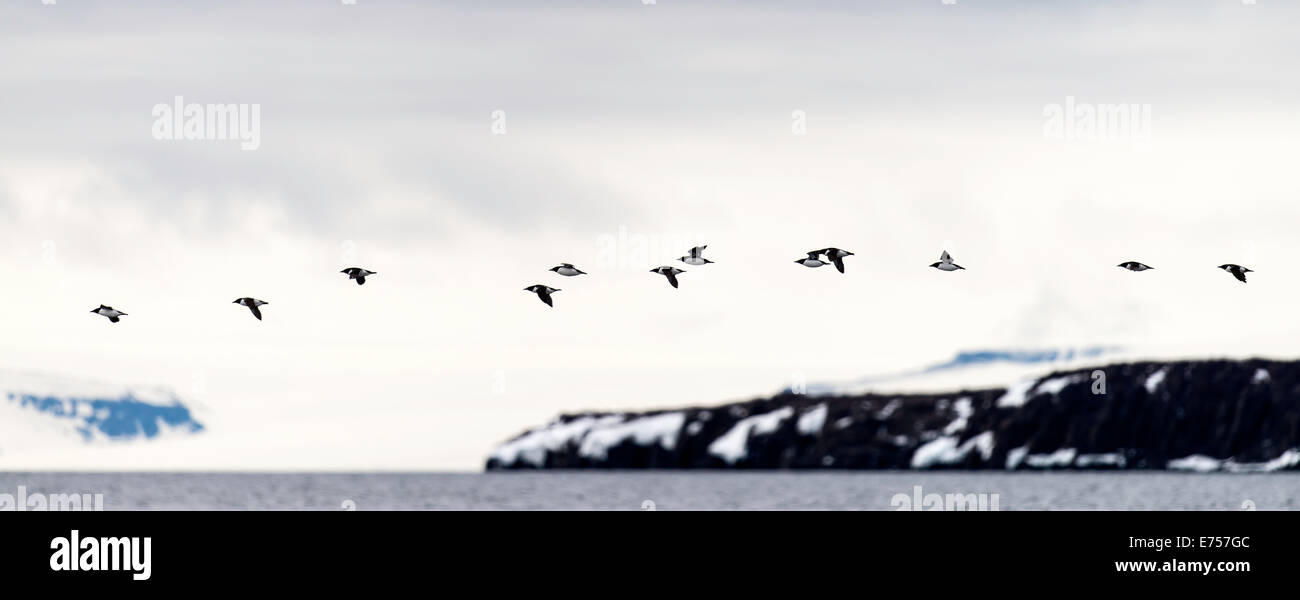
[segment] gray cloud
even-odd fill
[[[463,456],[554,412],[577,407],[702,403],[771,391],[799,371],[815,382],[911,367],[971,346],[1148,341],[1219,351],[1234,340],[1256,351],[1286,346],[1300,331],[1278,320],[1300,285],[1284,274],[1295,248],[1296,183],[1290,175],[1300,90],[1281,75],[1295,72],[1294,5],[1158,1],[1137,3],[914,2],[460,2],[226,2],[210,7],[167,1],[38,3],[0,5],[0,277],[26,282],[27,309],[0,312],[0,363],[186,386],[194,369],[208,370],[221,393],[211,400],[250,455],[274,455],[240,424],[273,402],[346,430],[363,398],[403,417],[401,461],[375,450],[374,465],[474,468]],[[551,312],[519,288],[553,278],[550,260],[593,261],[598,236],[625,232],[662,245],[703,237],[718,264],[689,270],[679,290],[615,259],[565,287]],[[1151,103],[1154,149],[1044,140],[1042,110],[1068,96],[1090,103]],[[244,152],[232,141],[158,141],[150,138],[151,108],[178,95],[197,103],[256,103],[262,107],[261,148]],[[380,275],[363,289],[341,286],[335,272],[342,240],[354,240]],[[801,251],[831,243],[857,252],[846,276],[792,266]],[[194,314],[243,294],[269,294],[275,310],[256,331],[245,313]],[[82,304],[111,301],[129,307],[133,321],[115,330],[87,329]],[[1228,260],[1257,261],[1258,276],[1245,288],[1212,267]],[[941,275],[926,267],[949,242],[968,272]],[[487,374],[506,372],[517,396],[491,397]],[[1136,277],[1111,265],[1131,258],[1158,268]],[[61,259],[52,266],[37,261],[44,240],[56,241]],[[298,421],[304,440],[330,439],[318,422]],[[792,135],[793,110],[807,111],[808,135]],[[492,135],[495,110],[506,111],[507,134]],[[428,463],[429,445],[454,462]]]

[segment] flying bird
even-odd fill
[[[252,313],[259,321],[262,320],[262,314],[259,308],[262,305],[269,304],[267,302],[248,297],[236,299],[233,303],[242,305],[248,307]]]
[[[564,276],[569,277],[585,274],[586,273],[578,269],[569,263],[561,263],[560,265],[552,268],[549,270]]]
[[[845,272],[843,259],[845,257],[854,255],[855,253],[833,247],[829,247],[819,251],[818,253],[826,256],[841,274]]]
[[[358,285],[364,285],[367,276],[377,274],[376,272],[357,267],[351,267],[340,272],[348,275],[350,279],[355,279]]]
[[[1252,270],[1236,264],[1225,264],[1218,267],[1218,268],[1222,269],[1233,275],[1235,278],[1244,283],[1247,281],[1245,273],[1252,272]]]
[[[90,312],[101,315],[108,318],[111,323],[118,323],[121,316],[125,316],[127,313],[122,312],[105,305],[101,304],[98,308],[91,311]]]
[[[807,254],[807,258],[795,260],[794,262],[810,268],[817,268],[831,263],[820,260],[819,257],[822,252],[820,251],[809,251]]]
[[[687,255],[679,258],[679,260],[687,264],[697,266],[714,263],[711,261],[702,257],[702,253],[707,247],[707,245],[703,245],[692,248]]]
[[[1154,268],[1139,262],[1133,261],[1129,261],[1122,263],[1116,266],[1137,272],[1148,270]]]
[[[650,272],[657,273],[665,276],[670,284],[675,288],[678,288],[678,282],[676,275],[680,273],[684,273],[686,271],[670,266],[662,266],[655,269],[651,269]]]
[[[957,270],[964,270],[964,268],[954,263],[952,258],[946,250],[943,251],[939,262],[934,263],[929,266],[940,270],[949,272]]]
[[[524,288],[524,291],[532,292],[537,294],[540,300],[549,306],[553,307],[553,303],[551,294],[562,290],[539,284],[537,284]]]

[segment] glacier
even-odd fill
[[[0,453],[49,445],[62,446],[73,444],[121,443],[152,440],[171,435],[192,435],[205,431],[204,425],[196,419],[191,410],[176,394],[164,388],[143,386],[127,386],[33,373],[0,371]]]

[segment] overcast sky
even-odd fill
[[[794,380],[833,381],[934,362],[960,349],[1114,344],[1176,353],[1296,355],[1300,184],[1294,174],[1300,128],[1296,4],[1277,1],[1057,2],[569,2],[223,2],[219,4],[14,0],[0,6],[0,269],[7,294],[0,320],[0,368],[169,386],[199,407],[206,439],[119,451],[108,467],[478,469],[493,444],[567,410],[665,407],[727,401],[770,393]],[[244,151],[237,140],[157,140],[152,110],[179,97],[186,102],[258,105],[260,146]],[[1145,116],[1103,140],[1051,135],[1050,114],[1069,105],[1136,105]],[[650,272],[701,242],[716,265],[686,268],[677,291]],[[847,275],[793,264],[807,250],[832,245],[852,250]],[[563,289],[551,309],[521,289],[536,282]],[[262,323],[231,302],[241,295],[269,300]],[[947,274],[927,268],[946,247],[967,270]],[[362,288],[337,272],[354,264],[380,272]],[[117,326],[87,312],[102,302],[130,313]],[[79,451],[54,464],[104,466],[105,454]],[[1246,286],[1214,267],[1227,261],[1256,269]],[[563,260],[591,273],[567,279],[546,271]],[[1140,259],[1156,270],[1131,274],[1115,264]]]

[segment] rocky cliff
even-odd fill
[[[732,468],[783,469],[1164,469],[1265,471],[1300,468],[1300,362],[1208,360],[1114,364],[1100,368],[1057,372],[1000,389],[965,390],[941,394],[801,395],[787,392],[768,398],[717,406],[634,413],[589,413],[566,415],[500,445],[487,460],[488,470],[537,468],[674,469]]]

